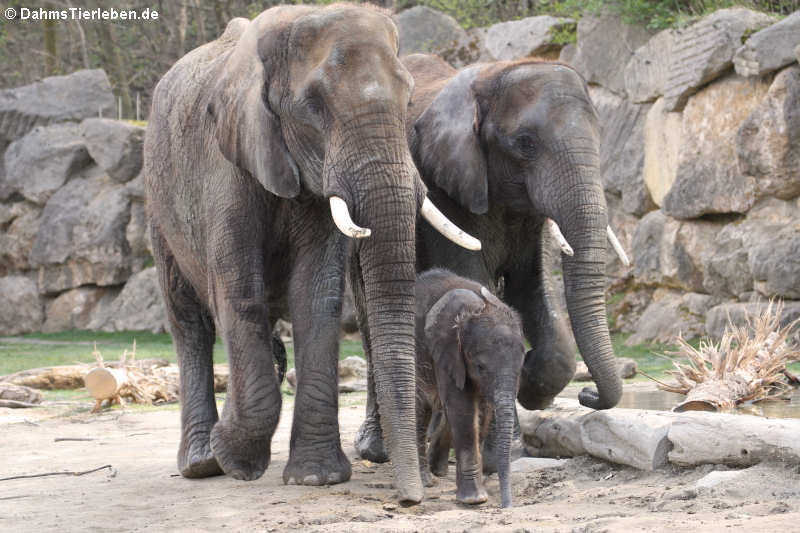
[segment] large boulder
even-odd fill
[[[108,78],[103,70],[81,70],[68,75],[49,77],[29,85],[11,89],[0,90],[0,139],[9,142],[22,137],[35,127],[56,122],[79,121],[89,117],[95,117],[99,114],[110,115],[115,108],[115,101]]]
[[[560,59],[571,64],[586,78],[587,82],[600,85],[619,95],[625,95],[625,79],[624,70],[627,63],[635,51],[649,40],[650,34],[647,30],[639,26],[624,23],[619,17],[608,15],[584,15],[578,23],[577,50],[566,49]]]
[[[715,301],[711,295],[696,293],[683,293],[671,291],[657,290],[653,296],[653,300],[639,318],[635,333],[627,339],[626,344],[635,345],[648,342],[667,343],[674,342],[678,336],[688,339],[705,336],[705,315]]]
[[[601,177],[606,190],[621,196],[622,200],[621,208],[627,213],[640,216],[656,208],[642,179],[644,143],[644,126],[649,106],[636,105],[599,86],[590,86],[589,92],[599,116],[601,129],[600,164]]]
[[[0,276],[17,271],[25,271],[30,269],[28,258],[41,221],[40,217],[41,207],[26,201],[9,204],[0,204],[0,228],[5,228],[0,233]]]
[[[0,307],[0,334],[13,335],[31,332],[39,330],[44,318],[44,311],[42,302],[39,296],[37,287],[35,282],[25,276],[12,276],[0,277],[0,293],[3,297]]]
[[[417,6],[401,12],[393,17],[399,33],[399,55],[405,55],[415,53],[439,53],[444,50],[452,49],[457,43],[468,40],[468,36],[455,19],[450,16],[425,6]]]
[[[787,199],[800,195],[800,67],[795,65],[781,71],[775,78],[766,96],[747,118],[738,130],[736,137],[736,154],[738,158],[738,166],[743,174],[754,177],[758,195],[767,195]]]
[[[438,51],[438,55],[455,68],[460,68],[478,62],[488,62],[493,60],[486,47],[487,28],[478,27],[467,30],[464,35],[459,37],[450,45],[443,48]]]
[[[714,340],[718,340],[722,337],[729,322],[738,327],[744,326],[755,321],[766,309],[769,304],[765,302],[749,302],[747,303],[725,303],[712,308],[708,311],[706,319],[706,330],[709,337]],[[785,301],[780,323],[782,327],[800,318],[800,301]],[[796,329],[793,341],[800,344],[800,328]]]
[[[160,333],[166,330],[167,319],[166,308],[163,302],[158,279],[158,274],[155,267],[149,267],[132,276],[110,306],[105,317],[94,314],[88,328],[109,331],[134,330],[148,330],[154,333]]]
[[[733,74],[706,87],[692,97],[683,112],[680,153],[674,182],[663,200],[662,208],[666,214],[678,218],[695,218],[706,214],[723,213],[745,213],[758,199],[755,177],[745,175],[739,167],[736,155],[736,137],[741,126],[752,112],[756,109],[769,88],[767,82],[746,80]]]
[[[56,332],[73,329],[84,329],[88,327],[93,310],[107,290],[93,287],[82,287],[64,292],[46,305],[46,319],[40,331],[45,332]]]
[[[136,177],[141,169],[143,158],[143,152],[144,128],[136,126],[117,120],[98,118],[91,118],[83,121],[79,127],[86,144],[89,154],[100,167],[104,169],[111,178],[120,183],[124,183]]]
[[[576,22],[572,19],[554,17],[545,15],[498,23],[489,27],[486,36],[486,47],[494,60],[512,60],[530,56],[551,57],[557,57],[562,45],[554,43],[554,33],[570,25],[574,26]]]
[[[686,104],[689,97],[701,87],[720,76],[730,69],[735,52],[741,45],[742,39],[748,32],[757,31],[775,22],[775,18],[765,14],[742,8],[731,8],[716,11],[684,29],[677,30],[671,53],[669,72],[664,89],[665,104],[667,111],[680,111]]]
[[[762,76],[785,66],[795,61],[794,48],[800,44],[800,11],[796,11],[784,19],[753,34],[747,40],[736,52],[733,61],[737,74],[744,76]]]
[[[42,221],[29,257],[31,266],[39,269],[39,290],[50,294],[88,284],[103,286],[116,285],[125,282],[131,274],[141,269],[146,257],[133,255],[126,237],[126,231],[130,216],[130,195],[126,188],[114,182],[98,167],[90,166],[57,191],[49,200],[42,213]]]
[[[638,283],[695,292],[703,292],[704,262],[705,256],[713,251],[714,240],[723,223],[702,220],[692,221],[681,221],[668,217],[660,209],[649,213],[642,218],[635,231],[632,243],[634,274]]]
[[[637,49],[626,65],[624,73],[626,91],[629,99],[636,103],[651,102],[663,95],[669,73],[672,50],[677,35],[674,30],[669,29],[660,32],[654,36],[645,44]]]
[[[666,111],[663,97],[659,98],[650,108],[647,113],[644,126],[643,181],[654,204],[662,207],[664,198],[674,184],[677,172],[680,151],[682,143],[683,132],[682,113]]]
[[[59,189],[74,173],[87,165],[91,161],[77,125],[73,123],[66,123],[35,128],[23,137],[11,143],[6,150],[4,157],[5,175],[4,181],[0,181],[0,199],[7,199],[17,192],[34,203],[44,205],[53,193]]]
[[[748,263],[754,279],[754,288],[764,296],[796,299],[800,299],[800,219],[796,219],[793,223],[772,233],[766,233],[748,252]]]

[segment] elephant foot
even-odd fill
[[[220,420],[215,425],[211,433],[210,445],[215,458],[224,473],[238,480],[251,481],[260,478],[266,470],[270,460],[270,438],[266,435],[254,438],[246,438],[241,436],[246,430],[229,427]]]
[[[352,471],[350,463],[337,443],[334,450],[322,452],[318,449],[305,451],[293,450],[289,460],[283,472],[283,480],[286,485],[304,485],[317,486],[341,483],[350,480]]]
[[[371,417],[367,417],[360,427],[355,437],[354,444],[356,451],[361,458],[376,463],[383,463],[388,462],[389,458],[383,442],[382,431],[379,422]]]
[[[208,437],[208,433],[201,436],[196,436],[191,439],[182,437],[178,455],[178,467],[182,476],[188,478],[201,478],[221,475],[224,473],[213,454]]]
[[[488,500],[488,496],[483,486],[473,482],[465,484],[459,483],[457,487],[457,502],[469,505],[475,505],[484,503]]]
[[[421,480],[424,487],[429,488],[435,486],[438,482],[430,471],[426,468],[422,468],[420,471]]]

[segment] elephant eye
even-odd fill
[[[514,143],[515,148],[521,152],[525,155],[533,155],[536,150],[536,144],[535,140],[533,136],[529,134],[521,134],[516,137]]]

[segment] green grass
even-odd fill
[[[40,333],[24,335],[22,342],[10,342],[0,337],[0,376],[32,368],[81,363],[94,363],[92,343],[96,342],[98,349],[107,361],[118,360],[125,349],[130,350],[134,339],[136,339],[136,359],[155,358],[162,358],[174,363],[178,360],[169,334],[155,334],[145,331],[129,331],[109,333],[93,331],[74,330],[59,333],[47,334]],[[341,344],[340,359],[353,355],[364,356],[361,341],[344,340]],[[222,341],[218,338],[214,348],[214,363],[227,363],[227,356]],[[289,343],[286,347],[289,368],[294,366],[293,346]],[[44,340],[47,344],[35,342]]]

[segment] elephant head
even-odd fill
[[[335,231],[334,225],[353,239],[363,279],[373,349],[374,371],[380,397],[390,456],[395,464],[395,483],[402,500],[419,501],[422,495],[416,456],[414,414],[414,293],[415,221],[418,210],[445,234],[464,245],[478,250],[480,244],[445,221],[425,197],[426,191],[413,162],[406,141],[404,123],[413,80],[397,57],[398,34],[390,19],[379,11],[350,5],[337,5],[328,7],[284,6],[265,11],[251,22],[247,22],[225,62],[207,106],[221,154],[272,193],[304,204],[328,201],[332,219],[326,230]],[[313,240],[320,228],[299,219],[290,230],[297,240]],[[343,283],[344,272],[334,272],[330,284]]]
[[[492,407],[492,412],[484,415],[495,417],[497,430],[494,436],[497,452],[497,466],[503,507],[511,507],[510,472],[510,449],[514,428],[515,398],[525,350],[520,320],[517,314],[482,286],[480,296],[471,290],[459,288],[450,290],[441,297],[426,315],[425,326],[426,342],[430,348],[437,376],[450,376],[446,383],[438,382],[439,387],[453,385],[462,390],[469,390]]]
[[[617,373],[608,330],[604,297],[606,240],[608,231],[606,205],[598,168],[599,129],[597,116],[584,81],[576,71],[565,65],[534,60],[469,66],[450,78],[415,122],[411,136],[412,150],[420,170],[463,207],[476,214],[486,213],[491,205],[553,221],[563,231],[562,258],[567,306],[578,347],[597,384],[597,391],[587,388],[579,394],[581,404],[597,409],[613,408],[621,397],[622,383]],[[532,228],[531,238],[541,238],[537,228]],[[525,397],[518,397],[525,406]]]

